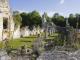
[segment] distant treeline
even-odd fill
[[[42,17],[38,11],[34,11],[27,13],[25,12],[19,13],[19,11],[14,11],[13,14],[13,18],[15,23],[15,27],[19,26],[22,27],[29,26],[29,28],[33,28],[33,26],[37,27],[38,26],[42,27]],[[77,25],[79,29],[80,27],[80,14],[74,14],[76,15],[70,14],[69,17],[65,18],[67,17],[62,16],[57,13],[54,14],[53,17],[49,17],[46,12],[46,18],[47,22],[52,22],[56,25],[63,27],[67,26],[66,25],[66,19],[68,19],[68,22],[70,26],[76,28]]]

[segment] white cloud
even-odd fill
[[[64,1],[66,0],[60,0],[60,4],[64,4]]]

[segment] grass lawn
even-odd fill
[[[31,36],[27,37],[21,38],[9,40],[8,44],[6,44],[12,48],[17,49],[15,48],[19,48],[24,45],[27,47],[25,48],[32,48],[32,45],[35,40],[36,40],[37,36]],[[48,39],[55,39],[53,38],[59,34],[55,33],[51,36],[48,36]],[[2,43],[4,42],[0,42],[0,48],[2,48],[6,45]]]
[[[57,34],[59,33],[55,33],[49,36],[48,37],[47,39],[52,39],[52,40],[59,35]]]
[[[30,37],[26,37],[17,39],[9,40],[8,45],[9,46],[12,48],[19,48],[24,45],[28,48],[31,48],[33,43],[36,39],[36,36],[32,36]],[[4,46],[2,42],[0,42],[0,48],[4,47]]]

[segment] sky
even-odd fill
[[[40,14],[43,14],[45,11],[49,16],[53,16],[54,13],[59,13],[60,15],[67,16],[71,13],[75,14],[76,13],[80,13],[80,0],[10,0],[10,6],[13,11],[17,10],[21,12],[30,12],[35,10],[40,12]]]

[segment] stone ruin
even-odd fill
[[[14,24],[12,16],[10,7],[9,6],[9,0],[0,0],[0,40],[2,40],[12,38],[13,33],[14,29]]]
[[[61,51],[48,51],[44,53],[41,54],[41,56],[38,56],[40,57],[36,60],[80,60],[80,50],[73,52]]]
[[[9,0],[0,0],[0,39],[1,41],[6,39],[15,38],[20,38],[22,34],[24,36],[22,37],[33,35],[35,35],[44,31],[41,29],[34,28],[32,31],[28,29],[28,27],[27,26],[20,29],[20,27],[18,27],[15,31],[14,27],[15,29],[14,24],[15,26],[13,19],[11,11],[9,4]]]
[[[67,19],[66,22],[66,27],[64,27],[56,26],[57,33],[58,32],[62,33],[60,35],[59,33],[58,40],[64,40],[64,45],[62,46],[53,46],[56,47],[52,49],[44,52],[36,59],[38,60],[80,60],[80,50],[75,50],[74,46],[72,45],[74,45],[76,41],[76,37],[77,38],[75,34],[76,34],[76,29],[73,28],[69,26],[68,21]],[[78,37],[79,37],[79,36],[78,35]],[[67,50],[66,51],[66,49],[67,49]]]

